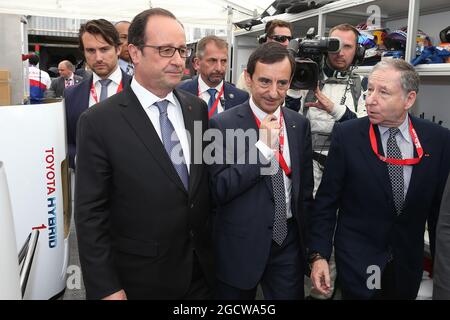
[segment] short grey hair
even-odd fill
[[[75,66],[68,60],[64,60],[60,62],[63,63],[67,68],[73,72],[75,71]]]
[[[405,95],[413,91],[418,93],[419,89],[420,79],[419,75],[411,64],[402,59],[385,59],[376,64],[370,73],[370,76],[374,72],[380,69],[393,69],[400,72],[401,85]]]
[[[206,45],[210,43],[214,43],[219,49],[225,49],[225,47],[228,51],[228,43],[223,39],[214,35],[210,35],[201,39],[197,44],[196,53],[196,57],[201,58],[203,57],[206,49]]]

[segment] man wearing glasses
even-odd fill
[[[202,140],[194,136],[194,124],[206,131],[208,118],[206,103],[199,98],[175,89],[182,77],[186,58],[191,54],[186,45],[184,28],[169,11],[157,7],[142,12],[133,19],[129,29],[128,47],[135,71],[130,87],[86,112],[80,118],[78,132],[78,153],[76,194],[75,207],[80,257],[88,299],[210,299],[213,282],[208,176],[204,164],[194,156],[194,150],[203,151]]]
[[[295,60],[281,44],[270,42],[263,45],[254,51],[248,61],[245,78],[251,91],[250,100],[210,119],[210,127],[221,131],[225,141],[215,140],[216,155],[224,155],[223,164],[218,161],[210,167],[212,192],[216,207],[214,226],[214,239],[217,261],[217,299],[255,299],[257,285],[261,284],[265,300],[304,298],[305,244],[305,215],[311,207],[313,184],[311,138],[309,122],[301,115],[282,106],[289,87]],[[233,143],[235,138],[228,130],[234,130],[238,143]],[[239,144],[239,131],[242,132],[243,143]]]
[[[289,42],[292,38],[293,28],[291,23],[281,20],[276,19],[270,21],[266,23],[265,28],[265,33],[257,39],[260,44],[268,42],[277,42],[281,44],[286,47],[288,46]],[[250,92],[250,90],[247,86],[245,79],[244,73],[243,71],[237,82],[236,87],[240,89],[245,91]]]

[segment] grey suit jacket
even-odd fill
[[[65,88],[65,80],[64,78],[60,76],[52,81],[50,89],[50,91],[47,95],[47,96],[52,98],[57,97],[63,97],[64,92]],[[74,81],[73,85],[75,85],[79,83],[83,80],[83,78],[79,76],[74,74]]]
[[[433,283],[434,281],[433,290],[433,300],[450,300],[450,174],[442,197],[442,198],[442,199],[436,234],[436,250],[434,264]]]

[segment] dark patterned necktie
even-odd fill
[[[153,104],[159,109],[160,115],[159,119],[160,123],[162,141],[165,148],[186,190],[188,190],[189,182],[189,177],[186,164],[184,157],[183,151],[181,147],[179,139],[176,133],[172,123],[168,117],[167,109],[169,101],[167,100],[162,100]],[[178,151],[180,150],[179,154],[174,155],[173,150],[176,146]]]
[[[394,202],[396,210],[396,214],[399,215],[402,213],[404,202],[404,186],[403,165],[394,165],[388,163],[387,165],[392,189]],[[395,136],[401,131],[397,128],[389,128],[389,137],[387,141],[387,157],[389,158],[402,159],[402,155],[400,149],[398,145]]]
[[[274,157],[272,160],[272,168],[277,168],[277,172],[271,177],[274,197],[275,207],[275,211],[273,227],[273,234],[272,238],[277,244],[281,246],[283,242],[287,235],[286,197],[284,183],[283,171],[280,167],[279,163]]]

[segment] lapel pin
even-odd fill
[[[192,111],[192,108],[189,104],[188,109],[190,111]]]
[[[423,155],[426,157],[430,157],[430,154],[426,153]]]
[[[230,93],[229,96],[230,99],[233,99],[234,98],[234,94],[232,93]]]

